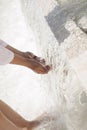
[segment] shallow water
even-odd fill
[[[38,129],[49,130],[86,130],[87,128],[86,122],[87,118],[87,105],[86,88],[78,75],[78,71],[73,67],[72,63],[72,59],[87,50],[86,40],[87,36],[79,29],[75,22],[75,16],[79,13],[82,17],[83,11],[85,14],[85,8],[83,7],[87,5],[87,2],[84,0],[81,4],[76,1],[74,3],[67,4],[60,0],[59,4],[53,0],[44,1],[26,0],[19,0],[21,1],[16,0],[10,1],[12,0],[6,0],[6,2],[0,0],[0,16],[2,20],[0,23],[1,28],[0,29],[1,38],[8,42],[13,46],[19,49],[24,51],[28,50],[32,51],[41,56],[45,58],[48,63],[52,65],[52,71],[50,71],[48,75],[41,76],[34,73],[30,70],[26,68],[12,65],[0,66],[0,76],[1,80],[0,85],[0,98],[6,102],[11,106],[25,118],[31,120],[35,118],[45,112],[49,113],[50,116],[54,117],[54,119],[45,121]],[[58,37],[55,36],[56,32],[60,29],[61,35]],[[56,12],[59,11],[59,13],[55,14],[55,9],[57,9]],[[64,35],[65,33],[69,32],[68,35]],[[60,20],[57,24],[57,18]],[[63,35],[65,36],[61,37]]]

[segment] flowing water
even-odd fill
[[[65,1],[43,0],[12,0],[14,1],[9,0],[3,1],[5,0],[0,0],[0,19],[1,17],[0,26],[0,30],[1,38],[8,42],[11,45],[21,50],[25,51],[29,50],[34,52],[39,55],[45,58],[47,63],[52,65],[52,69],[48,75],[43,75],[41,76],[34,73],[26,68],[17,66],[5,65],[7,66],[0,66],[0,80],[1,78],[0,87],[0,98],[6,102],[18,112],[25,118],[31,120],[35,118],[45,112],[47,112],[50,116],[49,120],[46,119],[37,130],[41,129],[44,130],[86,130],[87,128],[86,119],[87,121],[87,98],[86,93],[87,89],[80,78],[78,71],[75,68],[72,63],[72,59],[76,58],[79,55],[83,53],[87,50],[86,39],[87,41],[87,35],[83,33],[83,31],[78,27],[77,22],[79,18],[86,14],[87,10],[87,4],[86,0],[81,1],[81,0],[70,1],[66,0]]]

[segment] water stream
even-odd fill
[[[0,0],[0,18],[2,19],[0,22],[0,30],[1,38],[8,42],[11,45],[21,50],[25,51],[29,50],[45,58],[47,63],[52,65],[52,69],[48,75],[38,75],[28,69],[23,67],[7,65],[5,66],[0,66],[0,97],[3,100],[11,106],[25,118],[31,120],[35,118],[45,112],[47,112],[50,116],[50,120],[44,121],[43,123],[37,130],[41,129],[42,130],[86,130],[87,128],[86,119],[87,121],[87,104],[86,89],[80,80],[76,72],[73,68],[70,62],[73,58],[87,50],[86,40],[87,36],[83,33],[77,25],[75,21],[78,15],[78,13],[81,17],[86,10],[87,4],[86,0],[80,3],[77,0],[76,3],[70,2],[71,6],[65,2],[61,1],[57,2],[53,0],[36,0],[38,1],[32,0],[12,0],[14,1],[9,0],[3,1],[5,0]]]

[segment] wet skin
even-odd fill
[[[11,63],[11,64],[15,64],[24,66],[29,68],[35,72],[39,74],[47,74],[51,69],[51,68],[48,64],[47,66],[45,60],[37,56],[30,52],[23,52],[12,47],[13,46],[7,45],[6,48],[13,52],[15,57],[14,58],[12,62]]]
[[[27,58],[26,59],[30,61],[31,63],[31,69],[37,73],[40,74],[45,74],[49,72],[51,68],[49,65],[46,65],[45,59],[43,59],[37,56],[30,52],[25,52],[23,56]]]

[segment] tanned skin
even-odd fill
[[[39,125],[40,125],[42,120],[40,122],[40,118],[42,118],[41,116],[39,117],[33,121],[28,121],[26,120],[22,117],[5,103],[4,102],[0,100],[0,130],[33,130],[35,128]],[[27,67],[35,72],[39,74],[47,74],[50,70],[50,66],[45,64],[45,60],[40,58],[41,57],[38,57],[32,53],[30,52],[22,52],[14,48],[9,45],[7,45],[6,48],[14,53],[14,58],[11,62],[10,64],[21,65]]]
[[[32,130],[41,124],[42,121],[40,121],[41,116],[36,119],[33,121],[28,121],[26,120],[16,112],[9,106],[7,104],[0,100],[0,130]]]
[[[10,64],[12,64],[21,65],[27,67],[31,69],[35,72],[39,74],[47,74],[50,70],[50,66],[45,64],[45,60],[40,58],[41,57],[38,57],[32,53],[30,52],[22,52],[14,48],[9,45],[8,45],[5,47],[14,53],[14,58]]]

